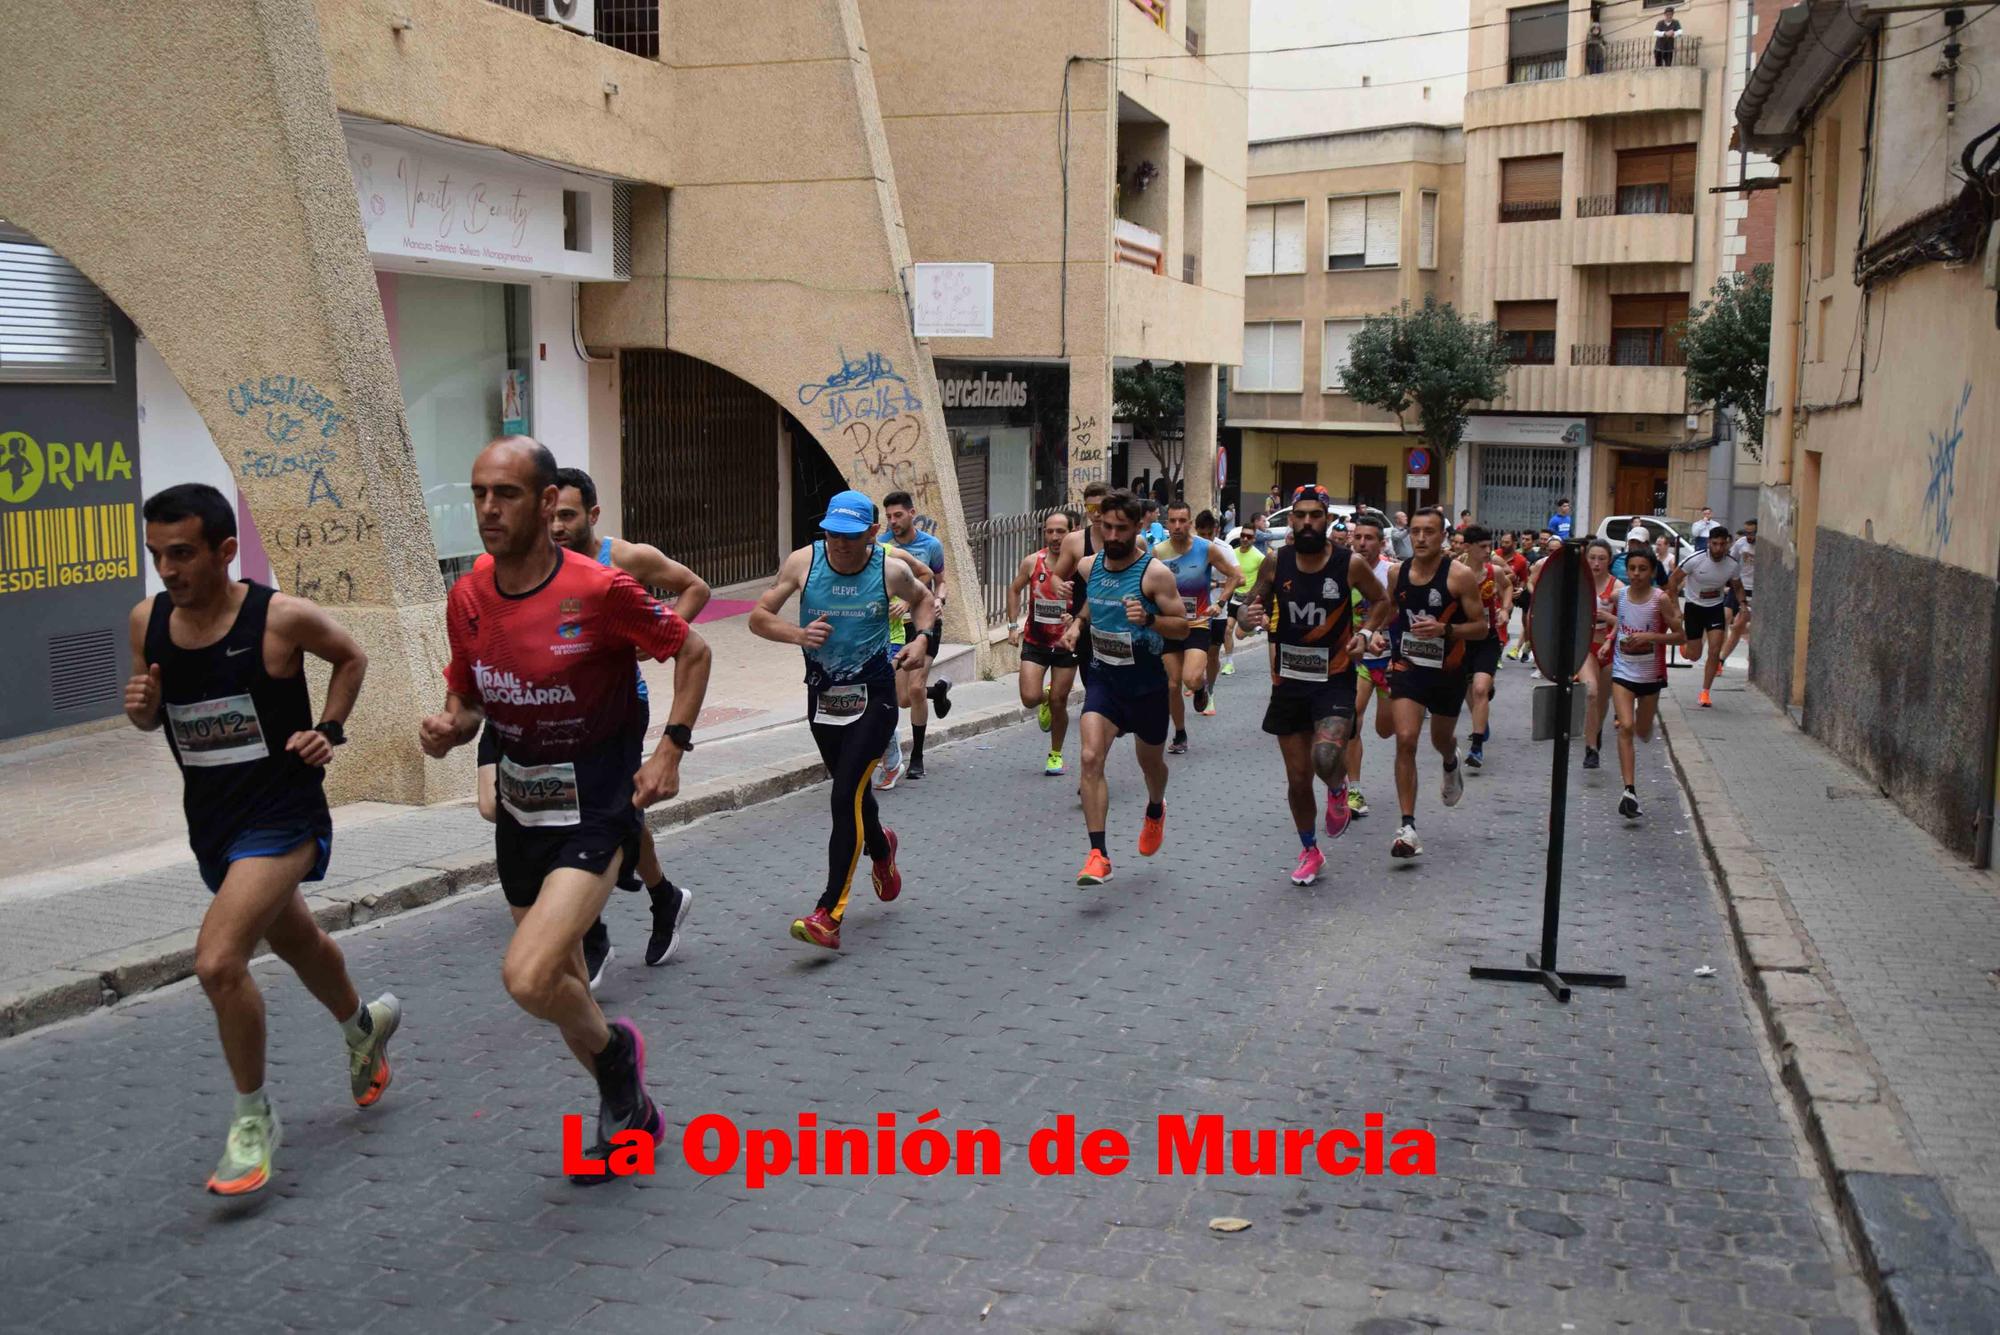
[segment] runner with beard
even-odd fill
[[[1312,885],[1324,869],[1325,859],[1316,842],[1314,777],[1327,786],[1323,820],[1329,839],[1342,836],[1353,814],[1348,804],[1346,753],[1355,718],[1355,660],[1394,613],[1386,592],[1365,557],[1330,542],[1331,498],[1323,488],[1310,484],[1295,491],[1289,518],[1291,541],[1260,569],[1258,581],[1246,600],[1245,621],[1252,629],[1270,629],[1277,656],[1263,730],[1277,738],[1287,777],[1287,801],[1302,849],[1291,879],[1294,885]],[[1371,609],[1366,624],[1356,630],[1352,594],[1358,591]]]
[[[1008,589],[1007,608],[1010,641],[1021,648],[1017,682],[1023,707],[1036,709],[1040,728],[1051,737],[1043,773],[1052,777],[1064,773],[1063,749],[1069,725],[1069,697],[1078,667],[1075,654],[1059,646],[1070,617],[1066,600],[1057,596],[1051,561],[1058,555],[1073,525],[1068,511],[1050,515],[1043,523],[1044,547],[1022,560]],[[1027,595],[1029,615],[1025,627],[1020,619],[1023,593]]]
[[[1387,628],[1374,631],[1359,657],[1356,671],[1357,685],[1356,712],[1347,747],[1348,803],[1354,817],[1367,817],[1370,808],[1358,784],[1364,756],[1363,738],[1371,700],[1375,703],[1375,732],[1381,740],[1393,739],[1394,729],[1388,695],[1388,674],[1393,648]],[[1366,562],[1385,591],[1392,586],[1396,564],[1388,553],[1386,520],[1378,512],[1359,513],[1351,523],[1352,551]],[[1364,620],[1373,609],[1356,587],[1354,594],[1356,616]],[[1392,608],[1387,620],[1393,622],[1395,613]]]
[[[1066,649],[1086,643],[1093,660],[1081,722],[1083,742],[1083,797],[1090,851],[1076,882],[1080,885],[1101,885],[1113,875],[1105,835],[1109,796],[1104,767],[1111,745],[1122,735],[1132,734],[1148,797],[1138,845],[1139,854],[1150,857],[1159,851],[1164,839],[1164,795],[1169,777],[1164,752],[1169,720],[1167,696],[1178,684],[1169,684],[1162,656],[1165,641],[1183,636],[1187,623],[1173,575],[1141,543],[1137,533],[1146,508],[1138,498],[1118,492],[1105,498],[1098,514],[1102,548],[1084,559],[1076,581],[1087,589],[1086,601],[1065,636]]]
[[[1413,858],[1422,854],[1414,822],[1417,791],[1416,753],[1426,713],[1430,714],[1432,744],[1444,760],[1442,796],[1444,806],[1456,806],[1463,794],[1463,777],[1456,740],[1456,727],[1467,689],[1466,645],[1490,634],[1474,571],[1446,559],[1443,510],[1433,505],[1419,510],[1411,519],[1412,558],[1398,568],[1393,593],[1402,628],[1391,668],[1391,700],[1397,740],[1396,779],[1402,819],[1390,852],[1397,858]]]

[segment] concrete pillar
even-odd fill
[[[1072,505],[1081,506],[1084,488],[1093,482],[1110,483],[1110,445],[1112,414],[1111,363],[1107,357],[1071,357],[1069,365],[1068,465],[1068,496]]]
[[[1214,364],[1188,363],[1184,365],[1185,387],[1185,411],[1184,494],[1195,515],[1216,505],[1215,470],[1218,426],[1216,397],[1217,369]]]

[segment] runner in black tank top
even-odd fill
[[[133,609],[130,620],[134,673],[125,693],[125,714],[142,731],[166,727],[170,749],[182,772],[189,836],[204,880],[214,894],[196,944],[195,969],[213,1006],[238,1097],[226,1148],[207,1188],[224,1196],[254,1192],[268,1183],[283,1131],[264,1092],[265,1036],[263,1002],[246,966],[259,940],[265,939],[343,1026],[350,1054],[350,1091],[360,1107],[376,1103],[391,1079],[386,1047],[400,1021],[400,1005],[391,993],[362,1007],[337,944],[318,926],[298,889],[302,879],[322,880],[330,856],[331,824],[321,780],[366,670],[361,648],[317,606],[247,581],[231,584],[227,568],[236,551],[234,507],[212,487],[191,483],[161,492],[145,504],[146,545],[167,591]],[[315,728],[302,666],[308,651],[333,665],[323,722]]]
[[[1421,855],[1414,824],[1417,783],[1416,750],[1426,711],[1431,715],[1431,741],[1444,760],[1442,799],[1447,806],[1456,806],[1464,791],[1455,732],[1469,682],[1465,642],[1483,638],[1491,632],[1480,598],[1477,572],[1448,558],[1444,550],[1444,515],[1437,507],[1427,507],[1412,517],[1410,531],[1413,555],[1398,568],[1393,597],[1402,631],[1390,667],[1390,697],[1397,741],[1396,778],[1403,822],[1390,849],[1393,857],[1406,858]]]

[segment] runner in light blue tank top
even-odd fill
[[[827,641],[817,649],[804,649],[809,687],[858,683],[892,683],[895,676],[890,650],[884,547],[871,544],[867,565],[856,574],[846,575],[834,570],[827,560],[824,540],[814,542],[810,572],[800,596],[799,623],[802,627],[824,617],[832,629]]]
[[[1132,696],[1165,690],[1166,676],[1161,656],[1165,647],[1161,635],[1152,628],[1130,621],[1124,599],[1138,597],[1149,609],[1158,612],[1156,604],[1142,593],[1143,575],[1152,558],[1142,557],[1120,572],[1110,570],[1101,552],[1093,562],[1088,582],[1093,675],[1101,669],[1108,686],[1118,694]]]

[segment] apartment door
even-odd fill
[[[1352,467],[1351,493],[1353,502],[1357,507],[1370,508],[1387,512],[1387,481],[1388,471],[1386,466],[1357,466]]]
[[[1318,482],[1319,465],[1309,461],[1280,461],[1277,466],[1281,495],[1287,504],[1296,488]]]
[[[1619,452],[1614,484],[1614,514],[1660,514],[1666,511],[1668,491],[1668,471],[1667,456],[1662,453]]]

